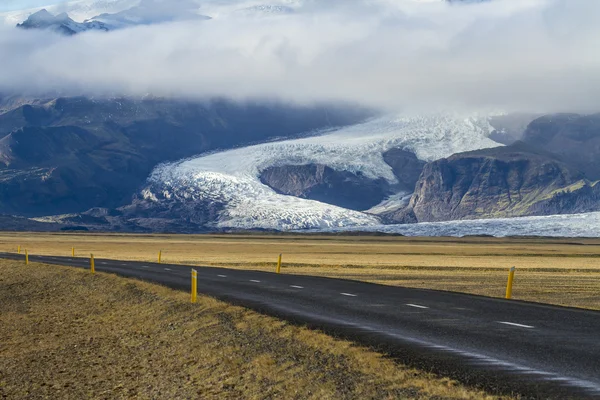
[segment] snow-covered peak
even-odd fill
[[[62,12],[54,17],[55,20],[58,21],[65,21],[72,20],[66,12]]]
[[[62,2],[61,3],[45,7],[46,12],[52,16],[58,14],[65,12],[73,19],[77,21],[83,21],[104,13],[116,13],[132,7],[140,3],[141,0],[78,0],[74,1]],[[4,23],[9,26],[14,26],[23,21],[35,13],[39,12],[39,8],[29,8],[27,9],[17,10],[0,13],[0,23]]]
[[[70,18],[67,13],[61,13],[57,15],[53,15],[45,9],[43,9],[31,15],[23,22],[17,25],[17,27],[25,29],[46,29],[67,35],[73,35],[82,32],[92,30],[107,31],[111,29],[110,26],[100,22],[89,22],[79,23]]]
[[[31,15],[30,15],[27,21],[32,22],[39,22],[37,23],[46,22],[50,22],[54,21],[56,17],[50,13],[45,9],[43,9]]]

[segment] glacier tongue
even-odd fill
[[[407,236],[441,236],[458,237],[482,235],[499,237],[518,236],[565,237],[600,237],[600,211],[591,213],[545,216],[496,219],[468,220],[398,225],[380,225],[357,229],[351,228],[343,231],[354,230],[380,232],[391,234],[401,234]],[[318,231],[340,231],[335,229]]]
[[[215,202],[226,205],[215,225],[221,227],[253,228],[286,230],[297,229],[324,229],[375,226],[381,222],[375,216],[314,201],[279,194],[261,182],[259,178],[261,171],[271,166],[322,164],[337,170],[363,174],[372,179],[384,178],[392,183],[397,182],[392,169],[383,159],[382,154],[391,148],[401,148],[413,152],[422,160],[429,161],[449,156],[455,153],[500,145],[487,137],[493,129],[485,117],[446,114],[427,116],[403,116],[395,115],[374,119],[365,123],[305,138],[256,145],[207,155],[157,167],[149,179],[149,186],[145,190],[145,198],[150,201]]]

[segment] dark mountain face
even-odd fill
[[[296,166],[296,165],[271,167],[261,172],[261,181],[275,190],[279,193],[318,201],[358,211],[366,210],[380,203],[387,197],[400,191],[406,191],[411,192],[426,162],[418,160],[414,154],[401,149],[392,149],[383,154],[383,158],[391,167],[398,180],[398,184],[390,184],[384,179],[371,179],[361,174],[348,171],[338,171],[324,165],[313,164]]]
[[[352,110],[323,106],[306,108],[277,104],[240,104],[226,101],[194,102],[172,101],[162,99],[140,100],[123,99],[93,100],[82,98],[60,98],[42,105],[25,105],[0,115],[0,212],[32,216],[79,212],[95,207],[115,208],[128,203],[156,165],[162,162],[177,160],[213,150],[230,148],[283,137],[290,137],[313,130],[356,123],[367,117],[369,113],[363,110]]]
[[[600,180],[600,114],[587,115],[567,114],[558,114],[538,118],[529,125],[523,136],[523,141],[536,147],[558,155],[567,163],[584,172],[587,178],[594,180]]]
[[[379,203],[390,190],[389,184],[383,179],[372,180],[360,174],[356,174],[348,171],[337,171],[327,166],[316,164],[309,165],[293,166],[271,167],[262,172],[261,181],[280,193],[327,203],[354,210],[365,210]]]
[[[600,186],[586,180],[582,173],[561,161],[557,156],[540,151],[520,141],[513,145],[458,154],[427,164],[416,185],[414,193],[407,208],[384,216],[391,222],[424,222],[463,219],[511,217],[533,215],[544,215],[595,211],[600,209]]]

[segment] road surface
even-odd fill
[[[516,392],[534,398],[600,398],[600,312],[489,298],[464,294],[387,286],[346,280],[209,267],[195,267],[198,272],[198,291],[226,301],[349,339],[387,353],[407,364],[457,379],[465,383],[504,393]],[[191,274],[188,266],[102,259],[96,259],[96,270],[157,283],[176,289],[189,291]],[[82,258],[39,256],[31,255],[29,261],[85,268],[89,268],[89,259]],[[1,258],[24,260],[24,255],[0,253]]]

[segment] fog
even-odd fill
[[[474,4],[453,4],[432,0],[312,0],[283,2],[286,12],[270,13],[244,9],[255,1],[198,1],[198,13],[210,16],[211,20],[189,19],[189,7],[182,7],[181,21],[133,27],[105,33],[93,32],[67,37],[45,31],[25,31],[5,24],[0,27],[0,92],[33,95],[55,92],[71,95],[147,95],[202,98],[221,96],[237,99],[277,99],[302,103],[318,101],[345,101],[388,110],[416,109],[421,110],[445,109],[544,112],[564,111],[587,112],[599,111],[600,77],[600,53],[598,49],[600,0],[495,0]]]

